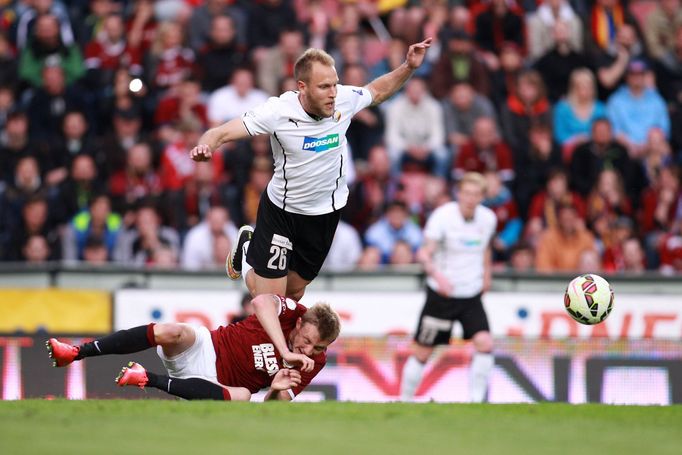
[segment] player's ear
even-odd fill
[[[297,87],[299,91],[303,91],[305,89],[306,85],[305,81],[299,80],[297,82]]]
[[[302,318],[300,317],[298,317],[296,321],[296,330],[300,330],[300,329],[302,325]]]

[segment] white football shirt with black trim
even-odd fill
[[[496,230],[497,220],[496,216],[492,210],[481,205],[477,206],[472,220],[465,220],[461,213],[457,202],[449,202],[437,208],[428,219],[424,229],[424,238],[438,242],[438,246],[434,252],[433,261],[434,266],[449,280],[453,287],[450,297],[463,298],[473,297],[482,291],[483,283],[485,252]],[[427,285],[434,290],[438,291],[438,284],[430,275],[427,279]]]
[[[349,191],[346,182],[346,167],[353,164],[344,162],[343,153],[347,146],[345,134],[354,115],[372,103],[372,96],[366,88],[346,86],[338,84],[335,111],[331,118],[315,119],[305,112],[299,101],[297,92],[289,91],[277,97],[272,97],[265,103],[245,113],[242,118],[249,135],[269,134],[274,160],[274,174],[267,188],[267,194],[273,203],[288,212],[307,215],[321,215],[340,209],[346,205]]]

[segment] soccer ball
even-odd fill
[[[582,324],[589,325],[593,325],[604,321],[612,310],[614,302],[614,293],[609,283],[603,278],[595,274],[584,274],[575,278],[569,283],[564,296],[565,309],[573,319]]]

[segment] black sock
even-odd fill
[[[186,378],[188,379],[172,378],[164,375],[160,375],[147,371],[148,382],[145,386],[156,388],[175,396],[189,400],[230,400],[229,392],[222,387],[209,381],[199,378]]]
[[[88,357],[111,354],[129,354],[145,350],[151,347],[155,346],[153,335],[153,323],[148,325],[140,326],[125,330],[121,330],[91,342],[85,343],[80,346],[80,350],[77,359]]]

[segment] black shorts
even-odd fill
[[[303,279],[311,281],[317,276],[331,246],[340,217],[340,209],[329,214],[310,216],[287,212],[272,203],[264,190],[258,208],[255,230],[247,252],[247,262],[259,276],[267,278],[278,278],[286,276],[289,270],[297,272]]]
[[[445,297],[432,290],[427,285],[427,298],[421,314],[414,339],[419,345],[430,346],[448,344],[451,336],[451,331],[455,321],[459,321],[463,329],[463,338],[467,340],[472,338],[475,334],[481,331],[489,331],[488,320],[482,304],[481,294],[468,298],[457,298]]]

